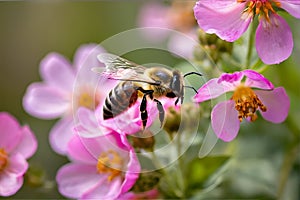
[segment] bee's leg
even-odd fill
[[[147,95],[149,95],[152,100],[153,98],[153,92],[155,91],[151,90],[144,90],[144,89],[140,87],[136,89],[140,91],[144,94],[143,97],[140,107],[141,117],[143,127],[143,131],[144,130],[147,124],[148,115],[147,110]]]
[[[153,99],[153,94],[154,90],[146,90],[141,87],[139,87],[135,89],[140,91],[145,95],[143,96],[148,95],[149,95],[150,99]]]
[[[176,106],[179,100],[179,98],[177,98],[175,102],[175,106]]]
[[[157,104],[157,108],[159,112],[159,119],[161,124],[160,128],[161,128],[164,120],[165,114],[165,112],[161,102],[159,100],[155,99],[154,100]]]
[[[146,110],[147,106],[147,104],[146,93],[143,97],[140,107],[141,117],[143,127],[143,131],[145,129],[147,122],[148,117],[147,108]]]

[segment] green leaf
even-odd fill
[[[230,157],[228,156],[210,156],[201,159],[197,158],[191,161],[187,166],[189,167],[185,169],[185,172],[187,179],[188,188],[193,190],[194,189],[201,189],[205,188],[205,183],[215,174],[226,164]]]

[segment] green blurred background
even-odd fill
[[[0,92],[1,96],[0,105],[0,111],[7,111],[13,115],[23,124],[29,124],[39,141],[39,147],[36,153],[29,161],[38,170],[45,169],[44,179],[46,182],[43,188],[26,185],[12,198],[62,198],[58,193],[54,182],[56,170],[68,160],[54,153],[51,149],[48,142],[48,134],[56,120],[41,120],[30,116],[22,109],[22,98],[28,85],[33,82],[41,81],[39,74],[39,64],[42,58],[50,52],[57,52],[72,60],[74,53],[79,46],[86,43],[98,43],[120,32],[137,27],[137,15],[140,7],[146,1],[111,1],[89,2],[34,1],[30,2],[0,2]],[[279,160],[277,175],[281,174],[280,167],[291,153],[296,150],[296,160],[290,165],[293,177],[298,177],[291,183],[296,189],[299,185],[299,157],[300,107],[300,25],[299,21],[286,15],[293,30],[295,41],[293,54],[289,59],[280,65],[269,68],[264,75],[272,81],[276,87],[281,85],[285,87],[291,99],[291,111],[287,121],[279,125],[274,125],[258,119],[257,124],[242,128],[241,132],[252,132],[253,136],[245,134],[240,137],[240,146],[246,145],[241,154],[246,158],[259,157],[267,162],[276,154],[269,149],[280,149]],[[296,199],[300,194],[292,194],[289,199]],[[264,153],[255,150],[261,148]],[[297,189],[290,191],[295,193]]]

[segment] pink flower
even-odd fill
[[[282,0],[217,0],[213,1],[209,0],[199,0],[194,7],[194,13],[198,23],[201,28],[208,33],[216,33],[220,38],[230,42],[237,40],[245,32],[255,16],[259,14],[259,24],[256,33],[256,47],[258,55],[265,64],[274,64],[279,63],[287,59],[291,54],[293,47],[293,40],[291,31],[289,26],[284,19],[277,14],[275,10],[280,7],[285,10],[295,17],[300,19],[300,1]]]
[[[14,117],[9,114],[4,112],[0,112],[0,162],[0,196],[9,196],[15,194],[21,187],[23,183],[23,176],[28,168],[28,164],[26,160],[32,156],[35,152],[37,148],[37,142],[35,137],[28,126],[20,127],[20,126]]]
[[[42,61],[40,67],[40,72],[43,82],[33,83],[29,86],[23,99],[23,105],[25,110],[30,114],[36,117],[44,119],[50,119],[61,118],[49,133],[51,147],[58,153],[62,154],[66,154],[67,144],[73,134],[73,124],[74,126],[73,116],[79,107],[85,107],[94,110],[101,101],[105,99],[106,95],[102,95],[111,87],[111,82],[101,83],[101,87],[95,88],[98,83],[99,76],[90,70],[91,68],[104,66],[97,59],[97,55],[105,50],[95,44],[82,45],[77,51],[74,57],[74,66],[64,57],[57,53],[49,53]]]
[[[139,27],[150,27],[153,29],[146,29],[142,31],[143,35],[153,42],[161,42],[169,37],[168,44],[168,49],[173,53],[178,56],[189,58],[193,58],[193,52],[194,48],[197,44],[196,26],[197,24],[193,14],[192,8],[195,3],[192,1],[172,1],[170,5],[159,2],[148,2],[144,5],[142,7],[140,11],[138,23]]]
[[[193,98],[197,102],[201,102],[218,97],[227,92],[234,92],[230,100],[218,103],[213,109],[211,115],[211,119],[212,127],[218,138],[222,139],[224,141],[228,142],[232,140],[237,136],[240,126],[240,122],[245,118],[251,121],[255,121],[257,117],[256,111],[259,110],[265,120],[275,123],[282,123],[287,117],[290,105],[290,102],[285,90],[283,87],[274,88],[271,82],[262,75],[252,70],[246,70],[230,74],[224,73],[218,78],[211,79],[198,90],[198,94]]]
[[[69,198],[86,199],[115,199],[122,194],[127,192],[134,184],[137,179],[140,172],[140,165],[133,149],[127,141],[126,137],[112,131],[110,134],[94,138],[83,138],[77,135],[72,138],[68,146],[68,154],[72,162],[59,169],[56,179],[57,181],[60,193]]]

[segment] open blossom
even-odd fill
[[[28,126],[21,127],[13,116],[5,112],[1,112],[0,115],[0,196],[9,196],[15,194],[21,187],[23,183],[23,176],[28,168],[28,164],[26,160],[32,156],[35,152],[37,148],[37,143],[36,139],[34,135]]]
[[[85,107],[94,110],[101,101],[105,99],[104,93],[111,88],[111,82],[102,83],[101,87],[94,89],[98,82],[99,76],[90,70],[91,68],[104,66],[97,59],[97,54],[104,52],[103,48],[94,44],[82,45],[77,51],[74,57],[74,62],[73,66],[65,57],[57,53],[50,53],[43,59],[40,65],[40,72],[43,82],[33,83],[29,86],[23,99],[23,105],[25,110],[33,116],[44,119],[50,119],[61,118],[52,129],[49,134],[51,147],[58,153],[62,154],[66,153],[67,144],[73,134],[73,128],[74,124],[73,117],[79,107]]]
[[[136,181],[140,172],[140,165],[133,149],[124,136],[112,131],[104,136],[93,138],[85,138],[75,135],[70,141],[68,147],[68,154],[72,162],[59,169],[56,179],[57,181],[60,193],[69,198],[86,199],[115,199],[121,195],[129,191]]]
[[[199,0],[194,7],[194,13],[198,23],[201,28],[208,33],[216,33],[220,38],[230,42],[237,40],[247,29],[254,17],[258,15],[259,19],[259,24],[256,31],[256,37],[255,44],[258,55],[265,64],[274,64],[279,63],[287,59],[291,54],[293,47],[293,40],[291,31],[289,26],[283,18],[277,14],[276,9],[281,8],[285,10],[295,17],[300,18],[300,1],[282,0],[213,0],[215,1],[207,0]]]
[[[211,119],[212,127],[218,138],[228,142],[232,140],[237,136],[240,126],[240,122],[245,118],[250,121],[255,121],[257,118],[257,111],[260,111],[262,117],[268,121],[275,123],[282,123],[287,117],[290,105],[289,99],[283,87],[274,88],[273,84],[270,81],[260,74],[252,70],[245,70],[231,74],[224,73],[218,78],[211,79],[198,90],[198,94],[193,98],[197,102],[201,102],[218,97],[227,92],[233,92],[232,97],[228,100],[217,104],[213,109],[211,115]]]

